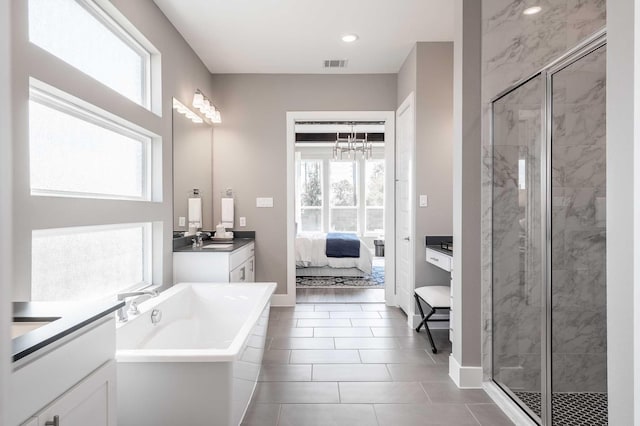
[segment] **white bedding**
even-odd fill
[[[321,267],[342,268],[357,268],[368,274],[372,272],[372,261],[373,255],[371,250],[360,240],[360,257],[356,258],[335,258],[326,256],[326,234],[310,234],[296,237],[296,267]]]

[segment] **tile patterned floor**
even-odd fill
[[[385,289],[379,289],[343,288],[298,288],[296,291],[296,298],[298,303],[384,303],[385,299]]]
[[[482,390],[459,390],[448,378],[448,359],[450,347],[445,330],[434,330],[435,341],[441,351],[432,355],[424,332],[417,333],[406,325],[406,317],[398,308],[389,308],[381,304],[301,304],[291,308],[272,308],[262,372],[252,402],[242,426],[345,426],[484,425],[497,426],[513,425]]]

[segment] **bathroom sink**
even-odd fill
[[[49,321],[13,321],[11,328],[11,337],[12,339],[23,335],[31,331],[35,330],[48,324],[54,320]]]
[[[225,249],[233,247],[233,244],[210,244],[205,246],[201,247],[204,249]]]

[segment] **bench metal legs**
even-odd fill
[[[419,332],[422,325],[424,325],[433,353],[437,353],[437,349],[434,343],[427,321],[448,321],[451,319],[430,319],[437,309],[449,309],[449,307],[433,307],[423,299],[418,296],[418,294],[414,293],[414,297],[420,313],[422,320],[415,330]],[[425,316],[421,303],[421,301],[425,303],[431,310],[428,315]]]

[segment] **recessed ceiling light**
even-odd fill
[[[347,34],[342,36],[342,41],[348,43],[354,42],[359,39],[358,35],[354,34]]]
[[[523,11],[524,16],[525,15],[533,15],[538,13],[543,9],[539,6],[535,6],[527,8]]]

